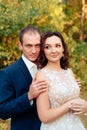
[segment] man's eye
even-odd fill
[[[37,44],[36,47],[38,48],[42,45],[39,44]]]
[[[29,45],[25,45],[29,48],[33,47],[30,45]]]

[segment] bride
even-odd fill
[[[62,36],[59,32],[47,32],[42,36],[42,40],[41,53],[39,59],[39,67],[41,68],[39,72],[36,75],[36,80],[37,80],[41,81],[45,79],[47,82],[49,86],[47,91],[42,93],[37,97],[36,101],[37,105],[37,109],[38,115],[42,123],[41,126],[40,130],[75,130],[73,129],[80,130],[85,130],[84,126],[81,121],[79,117],[79,114],[83,113],[82,105],[81,107],[81,102],[86,104],[86,109],[87,107],[87,102],[82,99],[79,97],[80,93],[80,89],[75,79],[72,71],[69,67],[69,63],[68,58],[69,60],[69,54],[67,48],[67,47]]]

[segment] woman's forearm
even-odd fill
[[[48,108],[50,109],[43,111],[45,112],[40,113],[38,110],[39,119],[40,117],[41,122],[48,123],[53,121],[59,118],[65,114],[69,112],[69,108],[70,102],[67,102],[62,105],[55,108]]]

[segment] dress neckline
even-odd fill
[[[67,70],[63,69],[60,71],[53,70],[48,68],[44,68],[41,70],[45,70],[49,72],[56,73],[60,73],[58,74],[63,73],[64,73],[68,70],[66,69]]]

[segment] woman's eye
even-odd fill
[[[45,49],[48,49],[49,47],[50,46],[45,46]]]
[[[60,47],[62,46],[58,44],[57,46],[56,44],[56,47]]]

